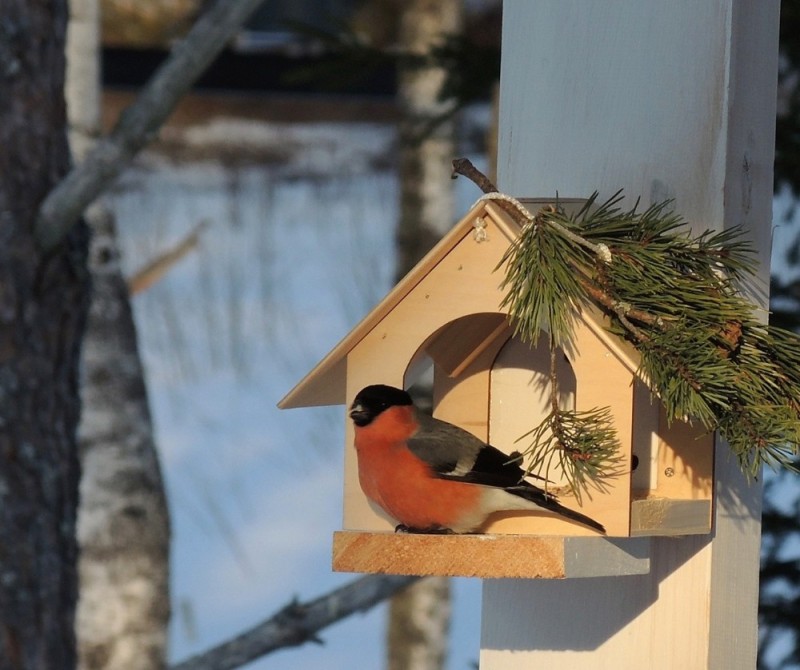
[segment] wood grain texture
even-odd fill
[[[652,498],[633,501],[631,508],[631,536],[665,536],[702,534],[709,533],[712,527],[712,501],[708,499],[702,500],[669,500],[661,498]]]
[[[646,554],[647,539],[627,547],[599,538],[571,538],[552,536],[522,536],[487,534],[463,535],[428,535],[342,531],[334,534],[333,569],[337,571],[416,575],[437,575],[494,578],[564,579],[574,577],[596,577],[602,575],[640,575],[649,572],[650,564]]]

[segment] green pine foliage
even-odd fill
[[[753,252],[738,230],[692,235],[680,216],[671,211],[669,201],[644,209],[620,209],[620,193],[598,205],[596,193],[575,215],[558,206],[547,208],[530,219],[504,258],[506,301],[518,335],[534,344],[543,331],[550,334],[552,348],[570,346],[576,311],[591,302],[608,317],[610,331],[631,343],[641,354],[640,374],[665,406],[668,418],[697,422],[710,431],[719,430],[746,473],[756,476],[762,464],[790,467],[800,445],[800,340],[794,333],[760,323],[757,306],[745,296],[753,294]],[[529,450],[537,469],[558,462],[577,493],[612,469],[609,426],[600,409],[587,415],[569,414],[555,406],[552,415],[529,435],[534,440]],[[603,445],[587,456],[590,444]],[[553,367],[553,388],[558,387]]]
[[[542,331],[548,331],[557,346],[562,346],[570,340],[575,317],[572,305],[580,303],[584,294],[572,263],[576,252],[571,241],[556,231],[552,226],[545,225],[543,216],[532,225],[525,227],[504,258],[507,263],[506,275],[501,287],[510,289],[500,307],[509,307],[514,317],[515,333],[535,346]]]
[[[555,409],[533,430],[518,439],[531,441],[528,451],[533,457],[528,466],[528,474],[535,473],[548,482],[554,469],[563,474],[579,504],[584,493],[590,494],[592,489],[606,491],[606,480],[619,474],[620,458],[620,443],[608,408],[597,408],[584,412],[578,412],[573,410]]]

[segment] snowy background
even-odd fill
[[[344,407],[278,410],[275,404],[385,295],[394,277],[394,234],[398,205],[398,181],[392,166],[393,126],[375,123],[301,124],[219,121],[184,131],[183,142],[213,156],[215,146],[246,149],[251,161],[173,160],[151,151],[121,178],[112,195],[127,276],[206,222],[199,248],[177,264],[164,279],[133,300],[158,445],[165,475],[173,522],[171,659],[180,660],[226,639],[272,614],[294,597],[312,599],[355,577],[330,572],[331,534],[341,527],[341,507]],[[248,668],[383,668],[385,606],[363,616],[357,615],[323,632],[326,646],[309,645],[272,654]],[[473,668],[479,655],[480,581],[457,578],[454,582],[453,643],[448,666],[450,670]],[[457,220],[480,194],[474,186],[459,179]]]

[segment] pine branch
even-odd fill
[[[590,282],[585,276],[576,277],[586,292],[590,293],[596,302],[610,310],[617,312],[622,312],[624,316],[635,320],[653,324],[657,323],[657,319],[643,311],[617,304],[613,298],[605,293],[598,287]],[[459,158],[452,161],[453,168],[452,177],[454,179],[461,175],[471,180],[486,194],[500,193],[491,180],[478,170],[470,160],[465,158]],[[555,221],[547,222],[568,239],[590,250],[599,258],[606,262],[609,250],[607,246],[600,247],[576,235]],[[498,198],[496,203],[518,220],[521,215],[525,218],[523,225],[532,222],[542,224],[542,214],[528,216],[507,198]]]
[[[517,440],[530,439],[531,443],[524,453],[528,461],[526,476],[536,476],[548,482],[555,467],[564,475],[572,493],[580,505],[584,491],[589,495],[592,487],[602,492],[606,490],[606,480],[619,475],[622,463],[621,446],[612,422],[610,411],[606,408],[584,412],[561,409],[557,368],[558,349],[551,335],[550,342],[550,413],[536,428]]]
[[[794,333],[765,326],[754,316],[759,309],[743,297],[752,293],[753,253],[738,229],[721,232],[707,231],[693,238],[682,219],[670,211],[671,202],[660,203],[643,210],[619,210],[620,193],[598,205],[595,193],[578,214],[569,215],[557,205],[534,214],[523,212],[514,199],[494,193],[494,186],[464,159],[454,162],[454,172],[469,177],[501,204],[523,229],[504,257],[506,295],[504,302],[521,338],[534,342],[542,331],[548,331],[558,347],[572,338],[575,311],[592,302],[608,317],[611,332],[633,344],[641,355],[640,374],[665,407],[669,420],[697,420],[710,431],[720,430],[745,472],[755,476],[762,464],[791,467],[800,443],[800,341]],[[534,433],[535,439],[550,440],[548,449],[561,441],[558,413],[553,413]],[[598,425],[596,439],[603,439]]]
[[[323,643],[316,633],[328,626],[357,612],[364,612],[419,580],[419,577],[384,575],[369,575],[354,580],[342,587],[307,603],[303,603],[293,600],[274,615],[251,629],[207,651],[172,666],[169,670],[233,670],[281,648],[301,645],[308,642]]]

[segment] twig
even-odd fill
[[[173,266],[198,245],[200,234],[208,225],[208,221],[202,221],[178,244],[160,254],[137,271],[127,281],[128,290],[130,295],[135,295],[146,290],[161,279]]]
[[[145,86],[137,98],[122,114],[111,134],[96,144],[83,161],[71,171],[47,196],[41,206],[35,226],[36,239],[42,251],[47,252],[55,248],[79,218],[85,209],[109,184],[144,146],[151,141],[178,101],[235,34],[238,28],[264,0],[217,0],[197,21],[185,39],[176,45],[168,59],[164,62]]]
[[[301,645],[307,642],[322,643],[317,633],[324,628],[357,612],[364,612],[417,581],[419,577],[384,575],[369,575],[355,580],[346,585],[308,603],[291,602],[270,618],[246,632],[205,652],[170,667],[170,670],[232,670],[281,648]]]
[[[459,158],[452,161],[453,169],[452,178],[460,174],[470,179],[482,190],[487,198],[491,196],[507,211],[518,220],[519,215],[526,219],[525,224],[541,222],[541,213],[534,216],[527,212],[518,200],[510,196],[500,193],[493,183],[466,158]],[[593,243],[578,235],[555,221],[548,221],[547,223],[565,237],[577,245],[586,248],[605,263],[611,263],[611,253],[606,245]]]
[[[499,192],[497,187],[481,172],[473,165],[469,159],[463,158],[459,158],[452,161],[453,169],[451,177],[455,180],[459,174],[466,177],[472,181],[485,193]]]
[[[555,339],[551,333],[549,340],[550,358],[550,392],[551,410],[554,416],[557,416],[560,409],[559,400],[559,388],[557,370],[557,348]]]
[[[660,318],[642,310],[633,308],[628,305],[622,305],[588,278],[579,274],[578,280],[590,298],[603,307],[619,316],[645,324],[649,326],[662,327],[663,323]],[[466,158],[453,159],[453,176],[461,175],[466,177],[472,181],[487,194],[498,193],[497,189],[491,181],[482,173]],[[609,251],[607,247],[594,244],[582,237],[552,221],[548,221],[548,225],[552,226],[569,239],[579,245],[589,249],[606,262]],[[513,203],[498,199],[498,203],[516,219],[523,215]],[[637,329],[633,334],[638,337],[643,334]]]
[[[600,288],[590,279],[578,273],[577,278],[582,287],[593,301],[602,307],[618,316],[633,320],[651,327],[664,328],[664,322],[662,318],[640,309],[634,308],[627,304],[621,303]],[[644,341],[645,337],[640,337],[641,332],[631,330],[631,334],[635,336],[640,341]]]

